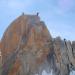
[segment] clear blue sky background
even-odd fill
[[[41,18],[46,24],[50,32],[53,37],[60,36],[63,38],[65,38],[69,40],[75,40],[75,0],[0,0],[0,38],[1,38],[4,32],[10,23],[18,16],[22,14],[22,12],[26,13],[27,14],[36,14],[36,12],[38,12],[41,14],[39,15]]]

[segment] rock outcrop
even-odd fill
[[[0,44],[0,75],[1,75],[2,71],[2,61],[1,50],[1,41]]]
[[[38,16],[34,15],[23,15],[21,16],[12,23],[11,24],[5,32],[3,37],[1,41],[2,43],[2,50],[3,66],[3,75],[16,75],[15,71],[16,72],[18,71],[20,75],[25,75],[29,73],[33,75],[34,74],[38,72],[36,71],[38,71],[41,64],[46,60],[47,56],[50,51],[52,47],[52,38],[44,23],[45,22],[40,21],[40,18]],[[14,67],[11,67],[12,66]]]
[[[69,75],[70,71],[73,69],[75,69],[75,42],[74,40],[71,44],[71,42],[66,40],[67,39],[61,40],[61,38],[60,37],[54,38],[52,38],[44,22],[40,20],[39,16],[37,15],[24,15],[24,14],[22,15],[12,22],[5,32],[1,41],[0,46],[1,51],[2,55],[2,75],[33,75],[37,74],[41,75],[43,70],[47,70],[45,71],[50,72],[52,68],[54,74],[57,75]]]
[[[65,40],[67,39],[62,40],[60,39],[62,38],[58,37],[54,39],[54,47],[55,57],[56,63],[55,61],[56,65],[57,70],[58,70],[56,75],[69,75],[70,73],[70,71],[75,70],[75,64],[74,51],[74,46],[75,46],[74,42],[70,43],[72,42]]]

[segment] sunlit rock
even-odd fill
[[[11,23],[5,32],[2,39],[1,38],[0,47],[1,53],[0,53],[2,65],[2,74],[0,75],[42,75],[46,74],[51,75],[49,74],[54,75],[69,75],[73,69],[74,71],[75,69],[75,44],[74,40],[71,44],[71,42],[66,40],[67,39],[62,40],[60,37],[52,38],[44,22],[39,19],[41,18],[37,15],[24,15],[24,12],[23,14]]]
[[[2,59],[1,48],[1,41],[0,44],[0,75],[1,75],[2,71]]]
[[[35,15],[23,15],[19,17],[14,21],[12,22],[5,32],[3,37],[1,41],[2,43],[2,50],[3,66],[3,75],[5,74],[6,75],[17,75],[18,72],[21,75],[32,75],[36,73],[41,71],[41,73],[43,69],[41,69],[44,66],[40,67],[47,58],[48,53],[49,53],[52,48],[52,38],[46,26],[45,27],[45,23],[41,21],[40,20],[39,16]],[[39,69],[40,69],[42,70],[38,71],[40,70]],[[12,68],[11,66],[12,64]]]

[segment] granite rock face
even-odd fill
[[[2,65],[2,61],[1,50],[1,41],[0,43],[0,67]]]
[[[75,59],[75,41],[73,41],[72,44],[72,50],[73,56]]]
[[[69,75],[70,73],[70,71],[75,70],[75,62],[74,53],[74,49],[75,45],[74,42],[70,43],[72,42],[65,40],[67,39],[62,40],[60,39],[62,38],[58,37],[54,39],[54,47],[55,57],[56,63],[55,61],[57,69],[57,73],[54,74],[59,75]]]
[[[7,29],[5,32],[3,37],[1,41],[2,43],[2,48],[1,52],[2,50],[3,68],[3,75],[17,75],[17,73],[21,75],[28,75],[30,72],[30,75],[32,74],[32,75],[38,72],[39,70],[40,65],[46,60],[47,56],[50,51],[52,47],[52,38],[43,21],[40,21],[40,18],[36,15],[22,15],[19,17],[13,22],[11,24]]]
[[[22,15],[12,22],[5,32],[2,39],[1,38],[0,46],[2,58],[2,75],[33,75],[37,74],[42,75],[42,71],[45,70],[49,73],[52,69],[53,70],[53,74],[56,75],[69,75],[70,71],[73,69],[75,69],[75,41],[71,42],[66,40],[67,39],[62,40],[60,37],[52,38],[44,22],[39,19],[41,18],[37,15],[24,15],[24,14]]]
[[[56,75],[69,75],[68,69],[67,65],[69,65],[69,61],[68,56],[67,48],[65,44],[65,41],[61,40],[60,36],[59,38],[58,36],[56,39],[55,37],[54,44],[54,49],[56,57],[56,64],[58,71]]]
[[[2,71],[2,61],[1,50],[1,41],[0,44],[0,75],[1,75]]]

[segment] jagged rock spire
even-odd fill
[[[6,31],[2,40],[1,39],[3,47],[2,48],[3,65],[7,64],[6,65],[7,68],[4,68],[3,66],[3,74],[10,75],[14,75],[18,74],[15,72],[18,72],[22,74],[20,75],[24,75],[30,72],[30,73],[34,73],[38,70],[40,65],[43,63],[46,58],[47,55],[50,51],[51,46],[52,48],[51,42],[52,44],[52,38],[47,28],[43,22],[39,20],[41,19],[36,15],[24,15],[24,14],[23,12],[22,16],[18,17],[15,21],[13,21]],[[10,69],[9,69],[12,64],[14,66]],[[27,67],[25,66],[26,64],[27,62]],[[21,71],[20,69],[21,67]],[[19,62],[21,63],[18,63]]]
[[[36,14],[38,15],[25,15],[24,12],[22,15],[12,22],[5,32],[3,38],[2,38],[0,47],[1,47],[2,58],[3,70],[2,75],[18,75],[16,74],[23,75],[33,75],[38,73],[40,75],[44,69],[48,72],[50,72],[50,69],[52,69],[54,74],[57,75],[69,75],[71,69],[75,69],[75,42],[74,40],[71,44],[71,42],[66,40],[67,39],[62,40],[60,37],[54,38],[52,38],[44,22],[40,20],[40,17],[38,16],[39,13]]]

